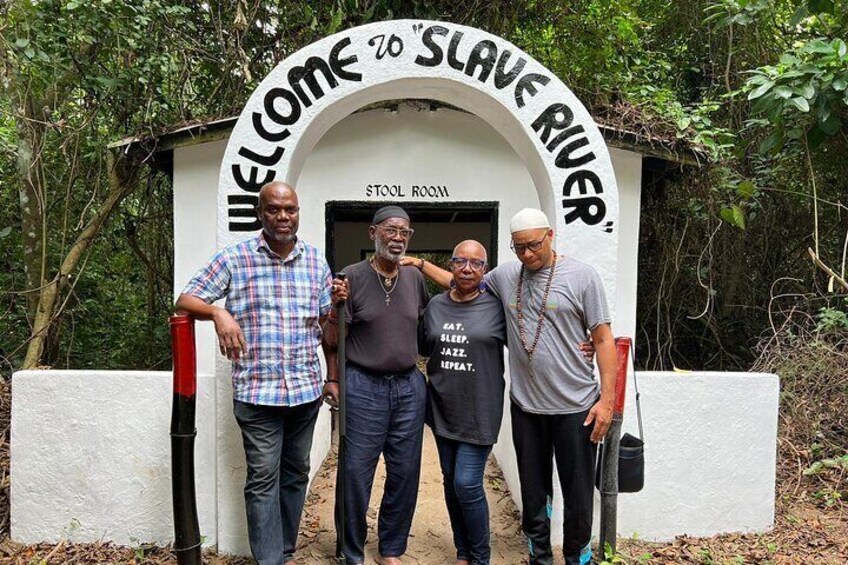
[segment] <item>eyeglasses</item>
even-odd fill
[[[399,228],[390,226],[388,227],[378,226],[385,234],[391,238],[395,238],[399,235],[403,240],[408,240],[414,235],[414,230],[410,228]]]
[[[537,241],[529,242],[525,244],[517,244],[513,242],[510,242],[510,247],[516,255],[521,255],[528,249],[532,252],[536,252],[540,250],[544,240],[548,237],[547,233],[543,238]]]
[[[463,269],[470,264],[471,269],[475,271],[481,271],[486,265],[485,261],[478,259],[470,259],[462,257],[453,257],[448,261],[453,269],[458,270]]]

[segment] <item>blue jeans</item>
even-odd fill
[[[346,418],[345,467],[343,477],[340,469],[336,484],[344,484],[345,494],[343,502],[336,496],[336,530],[345,532],[344,548],[338,543],[337,553],[344,553],[349,565],[363,563],[367,528],[366,518],[376,469],[380,454],[384,456],[386,468],[386,481],[379,512],[378,528],[379,552],[383,557],[399,557],[405,553],[418,493],[426,400],[426,387],[423,374],[415,367],[407,373],[391,375],[374,375],[348,363],[346,370]],[[344,521],[340,515],[342,503],[344,510]]]
[[[435,436],[442,471],[446,504],[450,518],[458,560],[468,560],[474,565],[490,565],[489,525],[489,511],[483,484],[484,472],[488,456],[492,450],[492,445],[478,445]]]
[[[234,400],[233,413],[241,429],[247,465],[247,476],[244,490],[249,538],[251,551],[259,565],[280,565],[293,558],[298,530],[307,489],[313,433],[321,402],[320,398],[315,401],[297,406],[266,406],[249,404]]]

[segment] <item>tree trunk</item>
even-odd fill
[[[121,155],[116,161],[113,154],[109,152],[108,159],[109,179],[110,189],[105,200],[98,211],[81,232],[63,260],[58,273],[49,283],[43,285],[38,295],[38,304],[30,339],[22,369],[33,369],[41,365],[49,332],[54,322],[61,312],[61,306],[57,307],[62,289],[73,277],[77,266],[99,233],[107,219],[120,203],[134,188],[138,178],[139,166],[137,162]]]
[[[20,180],[19,195],[25,286],[28,318],[32,322],[38,302],[38,290],[45,284],[47,269],[44,242],[46,222],[46,192],[42,183],[43,177],[41,155],[44,127],[36,116],[37,101],[30,98],[19,99],[12,95],[12,106],[17,115],[15,119],[18,145],[17,158],[18,177]]]

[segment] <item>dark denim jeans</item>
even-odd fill
[[[385,557],[398,557],[406,553],[408,537],[417,500],[420,473],[424,418],[426,402],[426,387],[423,374],[416,368],[405,374],[391,375],[372,375],[348,363],[346,371],[346,421],[345,474],[337,478],[337,484],[345,484],[344,511],[344,524],[339,517],[341,498],[336,496],[336,529],[345,531],[345,546],[337,548],[337,552],[343,552],[349,565],[363,564],[367,527],[366,518],[374,477],[380,454],[384,456],[387,476],[379,513],[378,525],[379,553]]]
[[[458,560],[468,560],[473,565],[489,565],[491,552],[490,547],[489,511],[483,484],[484,472],[488,456],[492,449],[492,445],[477,445],[435,436],[442,471],[446,503],[451,523]]]
[[[252,553],[259,565],[281,565],[293,557],[308,481],[313,433],[321,402],[320,398],[312,402],[294,407],[253,405],[234,400],[233,413],[241,429],[247,464],[247,476],[244,490],[249,538]]]

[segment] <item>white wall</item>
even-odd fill
[[[172,540],[169,425],[171,401],[171,373],[162,372],[56,371],[24,371],[14,374],[11,439],[11,536],[21,543],[110,540],[130,546],[149,541],[166,544]],[[642,399],[646,446],[646,485],[641,493],[619,495],[619,535],[664,541],[682,534],[705,536],[734,531],[763,531],[773,526],[777,419],[779,384],[776,375],[753,373],[689,373],[639,372],[638,377]],[[233,508],[236,502],[223,503],[221,495],[238,498],[239,470],[235,445],[229,449],[233,461],[221,471],[222,457],[218,454],[218,486],[215,479],[215,384],[212,376],[200,375],[198,382],[196,465],[197,502],[202,536],[215,533],[215,506]],[[239,525],[220,519],[218,525],[228,527],[218,537],[238,548]],[[625,416],[625,430],[637,435],[634,397],[630,391]],[[498,456],[514,495],[519,491],[507,457]],[[561,541],[561,518],[554,517],[554,542]],[[219,485],[224,476],[235,483],[233,490],[223,490]],[[508,418],[502,431],[502,447],[509,445]]]
[[[11,456],[11,537],[20,543],[57,542],[64,538],[72,542],[95,542],[102,539],[131,546],[146,542],[169,543],[173,538],[170,459],[170,417],[172,401],[172,372],[63,371],[22,371],[14,374],[12,383]],[[201,534],[215,533],[215,409],[213,377],[201,374],[198,379],[197,406],[197,435],[195,448],[196,490]]]
[[[307,160],[297,184],[301,206],[301,235],[322,246],[325,237],[323,211],[326,200],[339,200],[402,203],[409,202],[440,202],[449,207],[451,201],[500,201],[499,244],[499,261],[510,260],[507,220],[521,208],[540,204],[535,188],[522,162],[502,137],[482,120],[474,115],[445,109],[432,112],[401,105],[397,113],[380,109],[351,115],[330,129]],[[445,198],[412,198],[412,185],[439,185],[448,187],[451,196]],[[366,197],[367,187],[375,184],[400,185],[407,198]],[[364,247],[370,245],[366,231],[358,235]],[[416,246],[420,240],[426,234],[415,234]]]
[[[726,532],[758,532],[770,529],[774,523],[779,378],[774,374],[707,372],[680,373],[664,372],[639,372],[637,377],[642,401],[645,441],[645,488],[641,493],[619,494],[618,533],[622,536],[634,536],[651,540],[669,540],[678,535],[709,536]],[[624,430],[638,436],[634,398],[631,393],[627,399]]]
[[[197,270],[217,251],[216,242],[217,205],[214,191],[217,184],[217,169],[223,156],[225,145],[223,141],[182,148],[174,152],[173,188],[174,242],[174,300]],[[208,323],[196,324],[198,372],[214,374],[217,349],[214,339],[214,327]]]
[[[636,327],[639,225],[641,209],[641,190],[642,156],[634,152],[611,148],[610,153],[619,189],[618,198],[621,213],[618,220],[619,240],[616,280],[615,313],[613,319],[613,330],[615,336],[627,336],[635,338]]]

